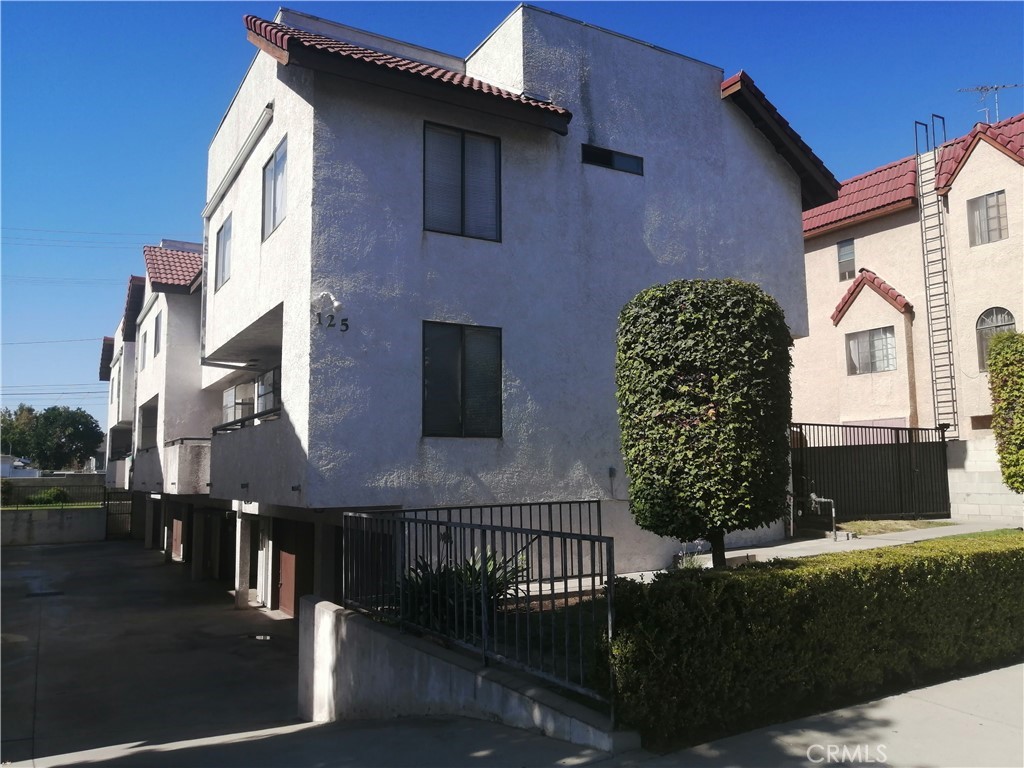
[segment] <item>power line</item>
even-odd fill
[[[3,345],[20,345],[41,344],[72,343],[98,341],[102,341],[102,337],[95,337],[93,338],[72,339],[54,340],[28,341],[6,342],[0,342]]]
[[[142,246],[134,245],[61,245],[59,244],[55,245],[47,243],[12,243],[4,242],[3,245],[13,248],[15,247],[58,248],[74,248],[78,249],[93,248],[106,250],[123,249],[137,250]]]
[[[37,228],[14,227],[3,226],[0,229],[15,231],[42,232],[48,233],[71,234],[101,235],[108,236],[154,237],[164,237],[158,233],[146,232],[137,232],[133,233],[117,232],[82,231],[72,230]]]
[[[124,284],[125,280],[117,279],[91,278],[57,277],[24,275],[12,275],[4,273],[1,279],[13,281],[35,283],[58,284],[78,284],[82,283],[99,284]]]

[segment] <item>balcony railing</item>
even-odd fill
[[[215,426],[212,431],[214,435],[221,434],[254,425],[256,423],[262,421],[268,421],[279,418],[281,410],[281,406],[277,406],[272,408],[263,410],[250,415]]]

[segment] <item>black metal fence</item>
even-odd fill
[[[70,506],[102,506],[105,502],[107,488],[102,485],[93,484],[84,485],[35,486],[3,483],[2,506],[6,508],[38,507],[59,508]]]
[[[951,516],[944,431],[940,429],[907,428],[794,423],[791,427],[791,437],[794,507],[804,516],[812,514],[810,495],[834,500],[837,520],[873,518],[938,518]],[[831,517],[831,509],[825,504],[821,511]]]
[[[448,642],[481,654],[486,663],[495,660],[603,702],[611,702],[612,676],[608,652],[613,624],[614,540],[579,528],[586,524],[589,509],[591,527],[599,526],[599,502],[564,503],[562,522],[568,527],[571,504],[574,530],[556,530],[558,505],[514,505],[517,517],[512,521],[507,518],[508,506],[400,511],[388,514],[346,513],[339,529],[339,601],[411,629],[442,637]],[[491,520],[504,518],[515,524],[493,524]]]
[[[107,539],[130,539],[132,534],[131,497],[131,492],[123,489],[106,489],[106,533]]]

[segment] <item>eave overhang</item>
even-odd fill
[[[114,351],[114,337],[105,336],[102,341],[101,358],[99,368],[99,381],[109,382],[111,378],[111,367]]]
[[[891,204],[826,225],[812,230],[808,230],[803,233],[805,241],[813,238],[858,224],[906,210],[917,208],[917,197],[912,197]]]
[[[801,186],[802,210],[806,211],[836,200],[841,185],[822,162],[779,113],[746,73],[741,71],[721,84],[721,99],[730,101],[746,114],[756,128],[762,133],[798,176]]]
[[[245,18],[248,40],[283,66],[299,66],[360,82],[442,102],[454,106],[470,109],[553,131],[559,135],[566,136],[573,113],[556,105],[517,95],[454,72],[437,67],[423,67],[417,70],[403,68],[369,58],[358,58],[306,42],[303,38],[311,35],[275,22],[270,22],[248,14]],[[324,37],[326,45],[339,43]],[[484,88],[471,87],[467,82]]]
[[[850,286],[837,305],[831,317],[834,326],[837,326],[865,287],[869,287],[900,313],[913,315],[913,306],[906,297],[874,272],[866,268],[861,268],[857,278]]]

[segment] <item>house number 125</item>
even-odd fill
[[[338,328],[340,332],[346,332],[349,328],[348,318],[338,318],[333,314],[328,314],[324,315],[320,312],[316,312],[317,325],[324,326],[327,328]]]

